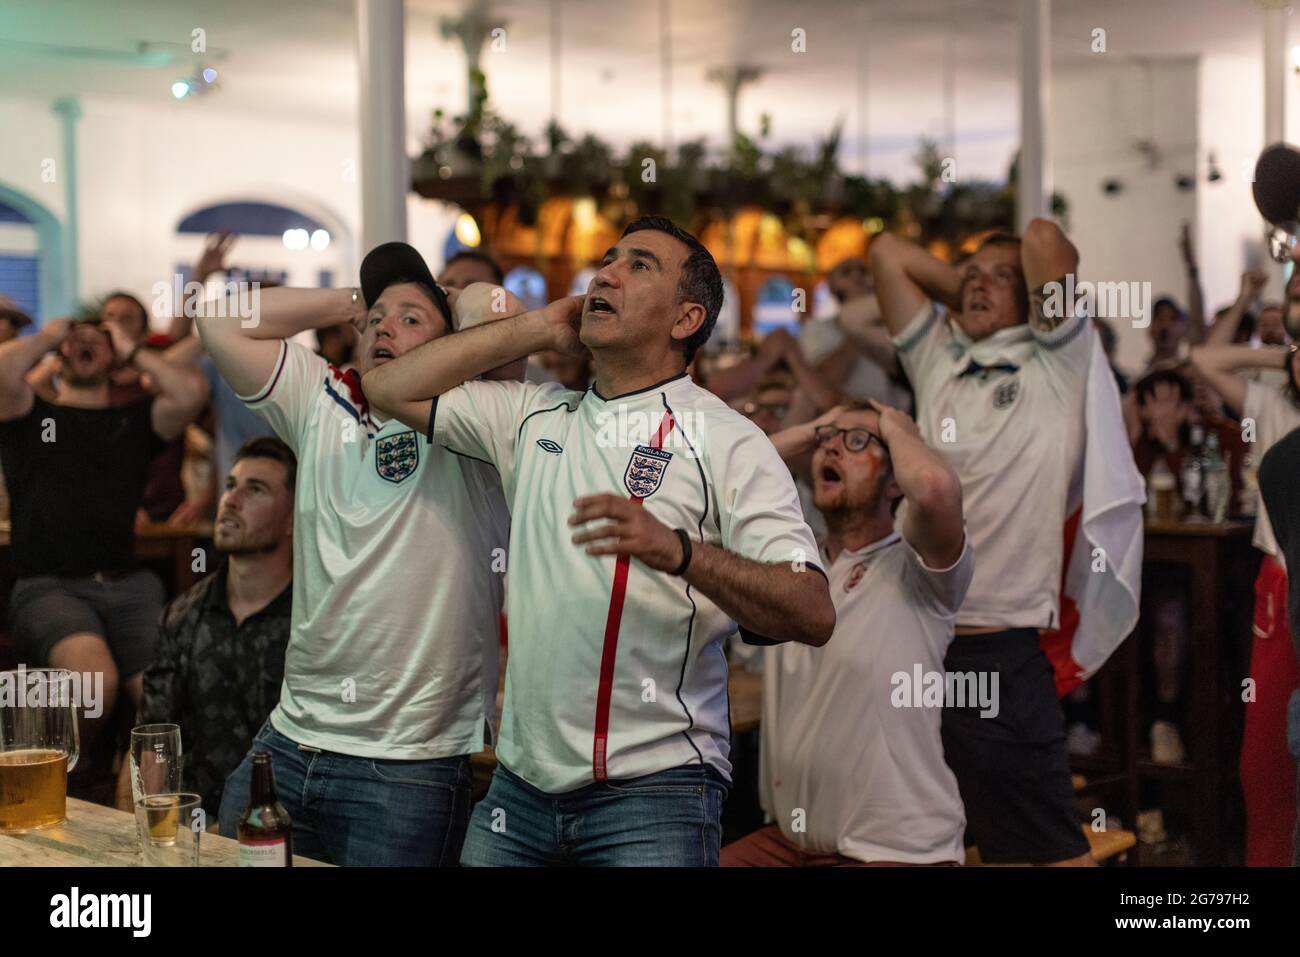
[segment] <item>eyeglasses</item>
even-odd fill
[[[861,428],[845,429],[828,424],[817,426],[814,432],[816,440],[818,446],[826,446],[837,436],[842,434],[844,438],[843,442],[846,450],[853,453],[862,452],[874,441],[879,445],[885,455],[889,454],[888,448],[880,437],[870,431]]]
[[[1296,234],[1280,228],[1274,228],[1269,232],[1268,239],[1270,255],[1274,261],[1284,264],[1291,261],[1299,239]]]
[[[740,410],[743,415],[750,419],[763,412],[767,412],[779,418],[784,418],[790,409],[788,403],[760,403],[749,401],[744,404]]]

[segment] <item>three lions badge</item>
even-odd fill
[[[394,483],[399,483],[414,473],[419,461],[419,447],[415,431],[407,431],[396,435],[383,437],[376,441],[375,456],[376,469],[381,478]]]
[[[637,445],[634,450],[624,475],[625,486],[632,497],[643,499],[657,491],[660,486],[665,471],[672,457],[672,453],[642,445]]]

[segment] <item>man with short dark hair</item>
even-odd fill
[[[722,302],[722,280],[711,255],[695,238],[664,218],[633,221],[590,282],[589,292],[426,344],[366,375],[364,385],[376,407],[425,432],[435,446],[498,468],[511,505],[511,549],[508,557],[510,649],[497,769],[488,794],[476,807],[461,863],[476,865],[716,865],[720,841],[720,809],[730,776],[726,662],[721,643],[739,624],[742,634],[819,645],[829,639],[835,620],[824,575],[813,562],[817,547],[800,513],[791,476],[762,432],[690,380],[685,367],[710,334]],[[596,380],[587,392],[571,392],[556,384],[467,381],[490,368],[545,349],[592,356]],[[458,306],[491,298],[492,287],[473,285],[459,294]]]
[[[488,254],[480,250],[463,250],[456,253],[447,260],[438,278],[439,284],[448,289],[461,290],[475,283],[484,282],[501,286],[504,282],[504,274],[499,264]]]
[[[215,825],[226,779],[238,767],[255,736],[279,700],[292,607],[294,496],[297,464],[292,450],[276,437],[252,439],[237,450],[231,472],[226,476],[213,531],[214,546],[226,558],[214,572],[168,603],[160,618],[158,647],[144,675],[140,723],[178,723],[185,741],[184,788],[200,794],[210,821]],[[130,799],[129,763],[125,761],[119,787],[119,807]]]
[[[32,323],[32,319],[8,297],[0,296],[0,344],[10,341],[18,336],[20,330]]]
[[[220,810],[221,832],[232,837],[247,798],[254,751],[271,752],[280,799],[293,819],[295,852],[345,865],[435,865],[456,863],[467,822],[470,793],[469,756],[490,741],[495,709],[502,583],[497,564],[504,562],[508,520],[498,477],[491,465],[421,444],[419,432],[374,410],[361,386],[361,374],[452,332],[458,321],[416,250],[396,241],[376,247],[361,262],[359,289],[271,289],[260,292],[258,314],[241,320],[236,303],[196,320],[204,345],[228,384],[297,453],[300,467],[295,507],[292,629],[280,701],[227,785]],[[358,369],[342,370],[292,340],[297,333],[345,322],[359,327]]]
[[[138,567],[134,552],[133,520],[144,490],[149,462],[164,442],[176,438],[201,411],[208,393],[200,377],[135,344],[115,322],[51,320],[36,333],[0,345],[0,459],[12,506],[14,562],[18,578],[10,602],[10,620],[19,654],[29,663],[104,674],[104,716],[82,722],[82,749],[87,751],[122,688],[138,706],[142,672],[152,655],[163,588],[154,574]],[[110,375],[115,368],[132,368],[151,376],[158,393],[122,407],[110,403]],[[56,349],[63,362],[53,403],[35,394],[25,377],[48,350]]]
[[[916,391],[921,435],[945,456],[962,481],[966,522],[978,563],[945,661],[949,672],[997,673],[1002,703],[997,717],[982,716],[979,708],[945,707],[943,717],[944,750],[960,784],[969,834],[988,863],[1091,864],[1088,844],[1078,822],[1053,666],[1040,645],[1040,631],[1062,628],[1062,582],[1076,564],[1066,559],[1065,530],[1080,490],[1088,491],[1082,466],[1088,441],[1111,438],[1126,453],[1115,383],[1103,360],[1091,319],[1060,295],[1079,264],[1077,251],[1056,224],[1036,218],[1021,237],[993,233],[957,271],[914,244],[884,233],[870,247],[877,293],[904,368]],[[1079,631],[1109,650],[1127,632],[1103,611]],[[1121,560],[1141,545],[1140,513],[1135,505],[1116,522],[1124,537]],[[1090,396],[1116,434],[1087,432]],[[1120,594],[1130,583],[1108,562],[1104,575],[1092,576]],[[1137,488],[1139,480],[1118,462],[1106,464]],[[1078,537],[1085,540],[1093,527],[1080,524]],[[1076,681],[1083,667],[1068,668]]]

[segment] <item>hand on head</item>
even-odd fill
[[[553,338],[551,345],[552,350],[568,355],[588,359],[592,354],[581,341],[579,335],[583,308],[586,297],[582,295],[562,297],[548,304],[542,309],[542,315],[551,330]]]

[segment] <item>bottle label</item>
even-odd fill
[[[287,863],[287,850],[285,838],[279,838],[274,840],[260,841],[250,840],[240,841],[239,848],[239,867],[284,867]]]

